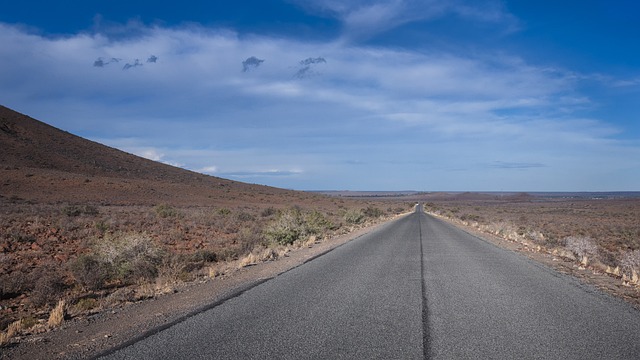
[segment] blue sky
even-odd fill
[[[186,7],[181,3],[134,1],[81,2],[73,1],[23,1],[3,2],[0,20],[0,103],[72,133],[148,158],[208,174],[248,182],[302,190],[335,189],[366,190],[485,191],[640,191],[640,3],[633,1],[504,1],[424,0],[336,1],[265,0],[261,1],[190,1]]]

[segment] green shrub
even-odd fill
[[[109,225],[104,221],[99,221],[95,223],[95,227],[100,233],[104,233],[109,230]]]
[[[304,223],[306,227],[306,231],[308,234],[315,235],[320,234],[327,230],[335,228],[334,224],[329,220],[321,213],[317,211],[314,211],[304,214]]]
[[[264,232],[265,237],[272,242],[283,245],[289,245],[302,238],[311,235],[318,235],[329,229],[335,228],[334,226],[324,215],[317,211],[303,212],[299,207],[295,207],[288,210],[280,212],[277,218],[269,224],[267,226]]]
[[[272,207],[269,207],[263,210],[262,209],[261,216],[264,217],[269,217],[276,214],[277,213],[276,209]]]
[[[99,213],[97,208],[93,206],[87,205],[83,206],[73,205],[69,205],[64,207],[62,211],[66,215],[70,217],[74,217],[82,215],[92,215],[90,216],[96,215]]]
[[[346,222],[350,224],[359,224],[363,222],[365,218],[365,217],[364,213],[360,210],[355,210],[351,209],[353,210],[347,210],[344,215],[343,217]]]
[[[155,212],[162,218],[177,217],[181,217],[181,213],[178,210],[171,206],[167,204],[162,204],[155,207]]]
[[[367,208],[362,210],[362,213],[367,217],[372,218],[376,218],[380,217],[384,215],[384,211],[376,207],[368,206]]]
[[[22,329],[26,330],[31,328],[38,324],[38,320],[36,317],[32,316],[27,316],[27,317],[22,319]]]
[[[217,261],[217,255],[214,251],[203,249],[202,250],[198,250],[190,256],[190,260],[196,262],[208,262],[212,263]]]
[[[97,299],[89,297],[85,298],[82,298],[77,300],[76,304],[74,304],[74,307],[76,311],[85,312],[92,310],[98,307],[99,303]]]
[[[221,208],[217,210],[218,215],[225,216],[231,214],[231,210],[227,208]]]
[[[291,244],[300,238],[304,232],[304,226],[301,212],[296,209],[292,209],[280,213],[278,217],[265,228],[265,237],[269,240],[278,244],[285,245]]]
[[[244,212],[240,212],[236,215],[236,219],[241,222],[245,222],[254,221],[255,219],[255,217],[251,214]]]

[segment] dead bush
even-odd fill
[[[579,258],[581,258],[585,256],[592,257],[598,254],[598,250],[597,246],[593,240],[589,237],[583,236],[570,236],[565,239],[565,247]]]
[[[486,226],[487,230],[491,232],[496,235],[508,238],[514,240],[517,236],[517,227],[512,223],[505,221],[500,221],[496,222],[492,222]]]
[[[78,283],[89,290],[97,290],[103,288],[106,282],[111,276],[113,270],[110,264],[102,260],[95,254],[83,254],[70,263],[69,267],[71,272]]]
[[[28,275],[21,271],[14,271],[13,273],[0,275],[0,299],[9,299],[17,297],[33,289],[33,284]]]
[[[530,239],[535,243],[540,245],[545,244],[545,237],[541,232],[534,230],[528,230],[526,236]]]
[[[97,252],[101,258],[112,266],[115,279],[120,281],[125,284],[129,284],[139,281],[148,281],[155,278],[158,272],[158,266],[162,263],[163,251],[145,234],[128,233],[130,234],[122,234],[113,238],[104,239],[97,247]]]
[[[33,304],[38,307],[46,305],[51,305],[57,301],[61,297],[65,290],[66,286],[63,275],[61,274],[59,270],[52,267],[45,267],[44,269],[36,274],[36,279],[34,283],[34,287],[30,295],[30,299]]]
[[[224,248],[217,252],[217,255],[218,261],[228,261],[237,260],[241,254],[242,250],[236,246],[228,246]]]
[[[117,234],[113,236],[108,236],[95,242],[91,253],[80,256],[70,264],[70,269],[76,280],[83,286],[92,290],[96,290],[105,286],[107,282],[114,281],[119,282],[122,286],[139,282],[147,282],[156,278],[165,253],[145,234],[127,233],[129,234]]]
[[[619,262],[622,273],[630,278],[633,277],[634,272],[636,275],[640,274],[640,250],[636,250],[632,251],[628,251],[623,253],[621,257]]]
[[[246,254],[252,251],[253,249],[262,244],[265,243],[265,237],[260,226],[254,225],[253,226],[245,227],[241,229],[236,236],[237,243],[239,244],[241,254]]]

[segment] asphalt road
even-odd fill
[[[430,358],[451,359],[640,359],[640,313],[628,305],[516,254],[498,248],[421,212],[417,211],[340,247],[316,259],[260,284],[213,308],[107,355],[108,359],[414,359]]]

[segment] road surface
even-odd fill
[[[213,308],[125,347],[106,354],[107,359],[450,359],[625,359],[640,358],[640,313],[628,305],[512,252],[501,249],[423,213],[419,205],[414,213],[399,219],[305,264],[260,284]]]

